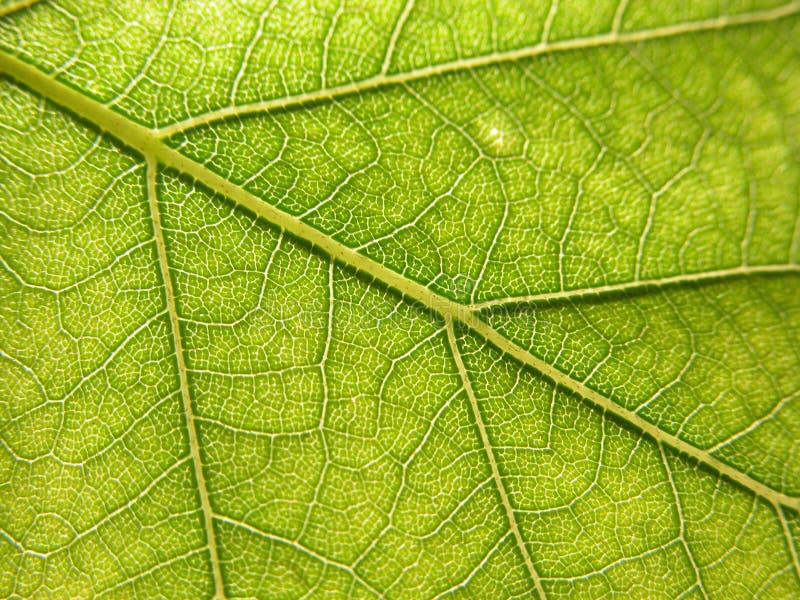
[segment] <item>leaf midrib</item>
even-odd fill
[[[192,178],[298,238],[307,241],[335,260],[367,275],[404,296],[421,304],[444,318],[460,322],[507,354],[542,374],[564,388],[573,391],[604,411],[608,412],[658,441],[686,454],[776,505],[782,505],[800,511],[800,497],[791,496],[772,488],[712,456],[708,453],[660,429],[634,412],[625,408],[539,358],[507,338],[480,318],[469,306],[460,304],[440,295],[421,284],[358,252],[307,224],[296,217],[264,201],[165,144],[154,131],[137,124],[17,58],[0,51],[0,70],[56,104],[78,115],[140,153],[149,160],[156,161]]]
[[[7,74],[54,103],[76,114],[142,154],[151,168],[158,162],[189,176],[296,237],[311,243],[335,260],[362,272],[440,315],[448,323],[458,321],[506,353],[568,390],[575,392],[603,411],[614,415],[657,441],[686,454],[774,505],[780,520],[784,520],[781,505],[800,511],[800,498],[788,495],[770,487],[661,429],[530,353],[504,336],[477,316],[477,305],[461,305],[432,291],[423,285],[369,258],[239,187],[163,143],[164,130],[151,130],[137,124],[17,58],[0,51],[0,73]],[[185,384],[185,370],[174,303],[174,293],[168,283],[168,273],[164,273],[166,293],[173,309],[170,315],[178,358],[182,392],[190,433],[190,449],[198,481],[212,561],[216,596],[223,596],[221,572],[214,541],[213,514],[205,485],[196,437],[191,416],[191,404]],[[747,18],[716,20],[713,28],[776,19],[800,11],[800,2],[794,2],[778,9],[742,15]],[[518,58],[509,56],[488,55],[474,59],[475,64],[449,63],[416,73],[415,79]],[[323,90],[318,97],[292,97],[270,107],[250,105],[240,108],[248,112],[262,112],[331,97],[332,90]],[[773,265],[768,269],[797,272],[797,265]],[[702,28],[682,26],[683,30],[660,36],[696,31]],[[337,87],[339,94],[358,93],[366,88],[343,90]],[[388,84],[389,75],[369,87],[374,88]],[[527,57],[543,53],[532,47],[525,49]],[[216,114],[205,123],[239,113],[232,112],[223,116]],[[708,276],[716,279],[720,272],[711,272]],[[154,227],[161,228],[154,213]],[[704,275],[692,275],[696,281]],[[620,42],[621,34],[612,41]],[[592,45],[611,43],[607,40]]]

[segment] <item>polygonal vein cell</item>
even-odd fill
[[[213,590],[201,510],[190,459],[179,382],[153,228],[148,209],[145,170],[140,158],[5,80],[0,84],[3,149],[0,233],[2,315],[0,319],[0,360],[2,364],[0,418],[0,596],[27,598],[48,593],[72,597],[166,594],[173,597],[203,597]]]
[[[143,153],[149,166],[11,84],[4,83],[2,258],[2,384],[9,393],[0,424],[0,482],[14,493],[0,495],[1,595],[26,597],[52,590],[67,595],[222,595],[261,596],[280,590],[296,595],[509,597],[613,594],[732,597],[739,593],[781,597],[797,594],[797,314],[797,171],[792,113],[796,102],[796,19],[627,47],[585,48],[789,15],[798,5],[729,17],[687,13],[688,26],[631,2],[599,4],[592,21],[557,3],[539,7],[542,28],[510,27],[515,11],[470,12],[466,20],[409,3],[371,14],[338,2],[295,25],[310,32],[304,43],[284,46],[275,30],[292,16],[281,4],[229,11],[247,45],[222,36],[209,51],[182,31],[223,20],[215,3],[198,22],[182,4],[121,21],[112,10],[97,28],[79,14],[93,7],[47,5],[2,23],[2,35],[24,33],[27,60],[59,63],[64,80],[115,105],[125,117],[8,55],[0,55],[2,69]],[[224,123],[213,122],[164,142],[129,116],[158,126],[212,110],[215,96],[192,68],[218,64],[220,90],[253,103]],[[380,71],[386,78],[332,90],[330,100],[289,112],[280,109],[323,97],[312,90]],[[72,51],[32,41],[59,27],[91,42]],[[360,52],[344,40],[383,22],[376,53]],[[252,75],[289,57],[296,46],[311,60],[282,71],[287,79]],[[116,75],[95,59],[124,48],[133,51]],[[462,61],[427,41],[461,37]],[[296,97],[258,104],[267,88]],[[532,59],[529,55],[580,46],[580,51]],[[237,118],[252,110],[273,112],[266,118]],[[107,24],[123,23],[126,32],[108,36]],[[513,39],[519,30],[548,46]],[[158,161],[178,172],[155,174]]]

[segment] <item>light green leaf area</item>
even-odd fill
[[[371,2],[197,1],[131,2],[2,0],[0,18],[0,598],[800,598],[800,2]]]

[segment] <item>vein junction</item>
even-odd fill
[[[771,21],[792,15],[800,11],[800,0],[773,9],[707,19],[644,30],[620,33],[616,28],[607,34],[548,42],[546,38],[538,44],[504,52],[500,52],[452,61],[394,74],[387,74],[388,64],[384,64],[380,73],[370,78],[342,85],[276,99],[224,108],[193,117],[154,131],[158,137],[168,137],[174,134],[231,117],[257,113],[269,112],[360,93],[382,87],[413,82],[434,76],[558,52],[619,44],[630,44],[689,33],[714,30],[739,25]],[[404,22],[413,3],[409,2],[401,18],[399,26]],[[387,56],[390,61],[396,39],[392,38]]]
[[[147,195],[154,231],[161,275],[164,283],[168,315],[175,345],[175,354],[177,359],[179,380],[183,407],[186,418],[190,452],[195,477],[199,489],[208,548],[210,553],[215,589],[215,599],[224,597],[223,581],[213,525],[213,515],[204,474],[188,379],[178,313],[175,301],[175,295],[171,279],[166,247],[157,196],[156,184],[157,166],[153,160],[147,159]]]
[[[312,95],[226,110],[158,131],[151,130],[138,125],[15,58],[0,53],[0,69],[54,102],[78,114],[143,154],[148,162],[148,193],[152,207],[155,202],[155,171],[157,163],[184,173],[300,239],[308,241],[336,260],[360,271],[441,315],[447,324],[448,340],[476,420],[508,518],[510,527],[537,590],[544,597],[543,588],[520,534],[482,423],[477,402],[455,340],[454,323],[459,322],[520,362],[531,367],[560,385],[579,394],[601,409],[615,415],[659,442],[659,446],[667,445],[706,465],[776,506],[777,513],[786,527],[783,507],[800,511],[800,499],[784,494],[769,487],[677,437],[666,433],[634,412],[628,410],[531,354],[479,318],[477,311],[508,302],[526,302],[557,299],[582,293],[598,293],[651,285],[655,286],[763,272],[797,272],[797,265],[741,269],[675,278],[675,281],[643,281],[610,288],[522,298],[510,298],[465,306],[451,300],[365,256],[226,180],[205,167],[165,145],[162,141],[164,135],[230,116],[279,109],[321,98],[329,98],[410,79],[516,58],[512,56],[492,57],[468,64],[457,64],[452,68],[432,68],[409,77],[383,75],[368,85],[359,84],[337,90],[328,90]],[[165,285],[181,375],[181,391],[188,420],[191,452],[203,502],[203,508],[214,570],[217,597],[223,595],[221,574],[215,547],[212,519],[221,517],[213,515],[205,487],[185,373],[173,293],[170,285],[162,239],[159,245],[159,254]],[[153,211],[157,239],[161,233],[156,205]],[[535,51],[527,50],[526,57],[554,49],[555,44]],[[622,35],[615,36],[592,45],[624,40]],[[781,10],[785,13],[796,11],[800,5],[794,3]],[[678,30],[664,34],[683,33]]]
[[[261,199],[166,145],[161,140],[158,133],[135,123],[81,93],[66,86],[21,60],[3,53],[0,57],[0,70],[57,104],[81,116],[136,150],[153,162],[158,162],[189,176],[298,238],[308,241],[333,259],[364,273],[449,320],[462,323],[520,362],[533,368],[565,388],[574,391],[596,405],[646,433],[653,438],[686,454],[773,503],[800,511],[800,499],[773,489],[719,460],[709,453],[663,431],[634,412],[628,410],[576,380],[517,345],[477,316],[476,307],[459,304],[369,258]]]

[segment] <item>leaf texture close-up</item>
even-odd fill
[[[0,5],[0,598],[692,598],[800,598],[800,3],[769,0],[644,1],[228,0],[1,0]]]

